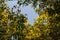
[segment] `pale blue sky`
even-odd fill
[[[20,9],[22,14],[27,14],[27,17],[30,24],[34,22],[34,17],[35,19],[38,15],[33,8],[30,7],[30,4],[29,6],[23,7],[22,6],[18,8]],[[9,1],[8,4],[9,7],[11,8],[18,3],[16,2],[18,1]],[[15,10],[16,10],[16,9],[15,8]]]

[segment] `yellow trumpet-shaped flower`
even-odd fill
[[[8,17],[8,13],[4,12],[2,12],[2,14],[4,17]]]
[[[31,39],[32,37],[33,36],[28,36],[28,35],[24,38]]]

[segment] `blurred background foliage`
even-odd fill
[[[22,1],[18,1],[18,3],[17,4],[19,4],[19,5],[25,5],[25,4],[27,5],[31,3],[33,4],[33,6],[36,12],[38,12],[39,16],[35,19],[35,22],[33,23],[33,25],[30,24],[28,23],[28,20],[25,15],[21,14],[19,16],[18,13],[16,14],[13,12],[8,10],[10,10],[9,7],[7,7],[7,5],[5,4],[4,0],[0,0],[0,40],[15,40],[16,39],[16,40],[60,40],[60,0],[26,0],[23,2]],[[36,7],[37,5],[39,5],[39,8]],[[19,12],[20,13],[20,11],[18,9],[17,12]],[[13,39],[12,37],[14,37]],[[11,38],[12,38],[12,39]]]

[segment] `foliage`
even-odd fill
[[[28,0],[26,0],[24,2],[20,3],[20,1],[18,1],[18,3],[19,5],[27,4],[27,5],[30,4],[31,2],[33,2],[33,6],[34,6],[36,12],[38,12],[39,16],[35,19],[35,21],[32,26],[32,25],[28,23],[28,20],[25,15],[21,14],[19,10],[17,10],[20,14],[19,16],[18,13],[16,14],[14,12],[8,10],[10,10],[9,7],[6,7],[6,4],[4,3],[4,0],[2,0],[0,2],[1,5],[0,5],[0,40],[11,40],[12,35],[15,39],[18,39],[18,40],[60,40],[60,1],[57,0],[49,1],[49,0],[32,0],[32,1],[30,1],[30,0],[28,1]],[[39,3],[40,7],[39,8],[36,7]],[[47,7],[48,5],[50,5],[50,7]],[[42,4],[41,4],[42,1]],[[46,7],[45,6],[46,5]],[[40,2],[40,3],[39,2]]]

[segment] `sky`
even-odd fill
[[[29,5],[24,7],[20,6],[19,9],[20,9],[22,14],[25,15],[23,14],[27,14],[28,21],[31,25],[34,21],[34,18],[38,17],[38,15],[33,8],[29,7],[31,6]],[[18,1],[8,1],[7,4],[7,6],[11,8],[18,3],[16,2]],[[16,9],[18,8],[14,9],[14,11],[18,10]]]

